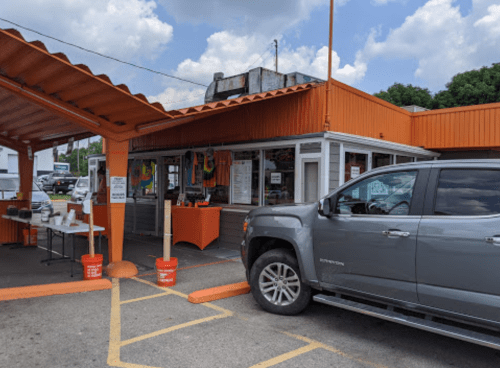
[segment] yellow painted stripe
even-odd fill
[[[231,316],[224,313],[218,315],[204,318],[192,321],[174,326],[147,334],[143,335],[130,339],[121,342],[122,347],[133,343],[145,340],[150,338],[155,337],[174,331],[184,328],[215,320],[225,318]]]
[[[110,331],[109,341],[108,358],[107,363],[111,366],[120,367],[120,354],[121,332],[120,299],[120,293],[119,280],[115,278],[112,279],[111,306]]]
[[[281,363],[298,356],[316,349],[320,347],[319,344],[314,344],[314,343],[281,355],[263,362],[254,365],[249,368],[264,368],[273,366]]]
[[[387,366],[379,364],[365,360],[354,357],[348,354],[330,346],[308,338],[303,336],[297,335],[287,332],[281,332],[286,335],[300,340],[309,343],[318,345],[318,347],[334,353],[350,360],[356,361],[365,364],[367,364],[376,368],[388,368]]]
[[[120,359],[121,331],[121,320],[120,297],[119,279],[113,278],[112,281],[111,315],[110,324],[110,334],[107,365],[115,367],[128,368],[159,368],[155,367],[123,362]]]
[[[161,293],[152,295],[129,300],[123,301],[120,302],[121,305],[129,303],[136,302],[149,299],[164,296],[169,295],[172,293],[164,292],[166,293]]]

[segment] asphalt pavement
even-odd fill
[[[0,302],[0,367],[106,367],[110,366],[130,368],[147,367],[371,367],[419,367],[430,368],[459,367],[489,368],[500,367],[500,352],[495,350],[313,302],[301,315],[289,317],[273,315],[263,311],[249,294],[202,304],[192,304],[187,301],[188,294],[197,290],[245,281],[244,269],[236,249],[221,249],[215,243],[202,251],[190,244],[172,246],[172,254],[179,259],[176,285],[171,288],[161,288],[156,285],[155,260],[163,252],[161,239],[127,234],[124,247],[124,258],[133,261],[139,268],[139,277],[128,279],[113,279],[113,289],[107,290]]]

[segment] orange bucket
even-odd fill
[[[29,229],[23,229],[24,246],[37,246],[37,229],[31,229],[30,233],[29,234]]]
[[[81,260],[83,267],[83,280],[94,280],[102,278],[102,271],[103,255],[99,254],[95,254],[95,255],[92,259],[89,254],[84,254],[86,255],[82,255]]]
[[[157,281],[158,286],[167,287],[175,285],[176,281],[176,270],[178,262],[177,258],[171,257],[170,261],[165,261],[161,258],[156,259]]]

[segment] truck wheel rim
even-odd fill
[[[271,303],[278,306],[286,306],[291,304],[297,300],[300,294],[301,287],[300,284],[300,280],[296,272],[286,264],[277,262],[268,265],[262,270],[259,276],[259,285],[260,291],[265,298]]]

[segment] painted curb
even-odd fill
[[[29,286],[1,289],[0,290],[0,301],[14,300],[54,295],[59,295],[84,292],[111,289],[112,285],[111,281],[106,279],[101,279],[99,280],[77,281],[71,282]]]
[[[196,291],[192,293],[188,296],[188,301],[195,304],[213,301],[239,295],[246,294],[250,292],[250,285],[246,282],[242,282],[238,283],[232,284]]]

